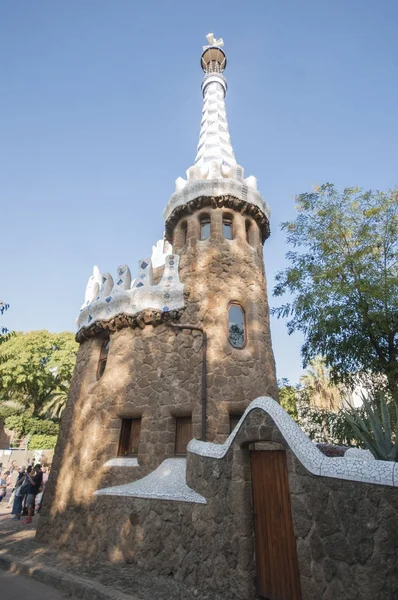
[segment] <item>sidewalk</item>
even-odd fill
[[[35,524],[39,516],[34,516],[32,524],[26,525],[11,519],[11,509],[7,509],[4,500],[0,504],[0,567],[21,575],[27,575],[76,597],[88,600],[224,600],[213,593],[203,593],[198,590],[184,585],[170,578],[157,576],[141,570],[130,564],[114,564],[107,562],[87,562],[80,556],[72,556],[65,553],[57,553],[35,541]]]

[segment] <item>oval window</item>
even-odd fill
[[[236,304],[230,304],[228,311],[229,341],[233,347],[238,348],[242,348],[245,344],[245,315],[243,310],[240,305]]]

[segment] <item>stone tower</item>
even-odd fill
[[[125,563],[121,582],[117,575],[110,583],[116,592],[141,590],[134,566],[165,577],[155,585],[163,596],[185,598],[202,597],[241,600],[276,597],[287,600],[376,598],[386,600],[397,597],[397,508],[398,463],[371,459],[369,452],[352,448],[352,455],[332,457],[321,452],[275,399],[277,392],[269,328],[262,244],[268,234],[268,212],[252,177],[243,179],[243,169],[236,162],[229,137],[224,100],[227,87],[223,74],[227,62],[221,43],[210,34],[202,55],[204,108],[197,157],[185,180],[179,179],[165,211],[166,239],[157,244],[150,258],[141,259],[135,280],[126,265],[118,267],[116,280],[94,268],[78,320],[79,353],[37,531],[38,538],[94,564],[99,574],[104,561]],[[170,576],[179,581],[177,593],[169,592]],[[75,592],[77,578],[62,582]]]
[[[209,44],[203,50],[201,65],[205,73],[202,88],[204,101],[196,163],[187,170],[187,180],[177,179],[175,191],[165,209],[165,239],[154,246],[152,256],[139,261],[137,277],[133,279],[126,264],[118,268],[116,278],[95,268],[87,286],[85,300],[78,318],[77,340],[81,343],[53,464],[53,475],[48,487],[47,502],[54,508],[90,502],[93,492],[101,487],[136,480],[154,469],[166,458],[184,455],[190,438],[221,442],[225,440],[250,402],[262,394],[277,398],[275,368],[271,344],[262,245],[269,234],[269,211],[257,189],[255,177],[244,178],[243,168],[236,162],[229,135],[225,104],[227,84],[223,74],[227,62],[221,41],[208,36]]]
[[[203,106],[199,140],[195,162],[187,171],[187,180],[177,178],[176,189],[164,211],[166,238],[173,246],[174,252],[180,256],[180,278],[183,283],[187,300],[181,322],[203,326],[207,336],[207,405],[206,440],[222,442],[230,431],[230,426],[255,397],[265,394],[276,397],[275,367],[271,343],[262,244],[269,235],[269,210],[258,191],[255,177],[244,178],[244,169],[236,161],[229,133],[225,102],[227,83],[223,75],[227,60],[222,48],[223,42],[209,36],[210,45],[203,48],[201,66],[205,74],[202,82]]]

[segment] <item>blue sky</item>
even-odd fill
[[[163,233],[162,211],[174,189],[174,179],[183,175],[195,158],[201,114],[201,47],[209,30],[224,38],[229,63],[225,74],[228,80],[227,109],[232,142],[238,162],[244,166],[246,175],[254,174],[272,213],[272,235],[263,247],[270,297],[275,273],[284,266],[287,248],[279,224],[294,217],[294,195],[309,190],[314,183],[334,182],[338,187],[357,185],[366,188],[387,189],[397,185],[398,91],[397,1],[321,0],[314,1],[272,0],[218,2],[106,0],[18,0],[4,0],[0,8],[0,171],[1,231],[0,298],[12,306],[2,319],[3,324],[18,330],[47,329],[53,331],[72,330],[94,264],[114,274],[119,264],[128,263],[134,273],[137,260],[151,254],[151,247]],[[301,371],[300,337],[287,335],[284,321],[271,322],[278,376],[297,381]]]

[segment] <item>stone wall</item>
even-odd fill
[[[267,448],[286,448],[293,523],[296,536],[303,600],[391,600],[398,597],[398,493],[395,488],[315,476],[302,466],[288,446],[273,420],[261,410],[256,409],[248,414],[225,457],[217,459],[189,453],[187,460],[187,481],[190,487],[207,499],[207,505],[116,496],[98,496],[89,503],[77,502],[63,511],[44,505],[38,534],[41,539],[86,555],[105,554],[110,560],[130,562],[199,587],[225,595],[225,599],[250,600],[255,598],[255,560],[250,467],[250,449]]]

